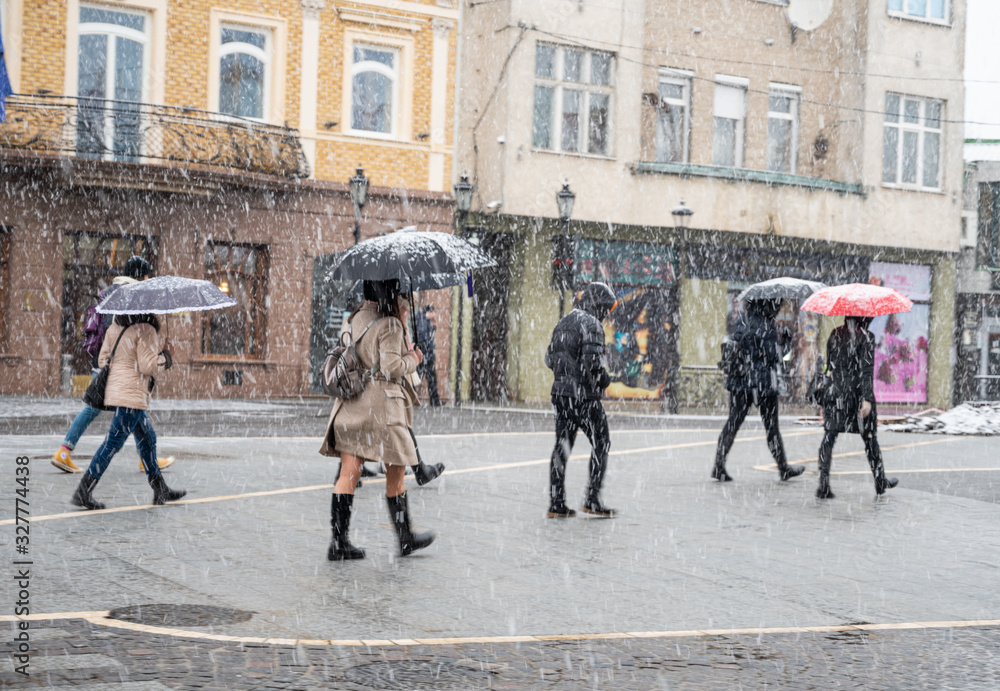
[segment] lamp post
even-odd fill
[[[556,272],[555,281],[559,296],[559,318],[563,318],[565,311],[565,291],[572,287],[572,276],[574,257],[574,244],[568,230],[576,195],[569,188],[569,183],[564,181],[562,189],[557,193],[556,198],[561,224],[561,234],[556,240],[554,248],[555,257],[553,263],[553,267]]]
[[[675,207],[671,212],[674,219],[674,226],[681,236],[681,240],[686,240],[686,231],[691,217],[695,212],[688,207],[683,199],[681,198],[679,206]]]
[[[367,201],[369,181],[365,175],[362,167],[359,166],[356,170],[356,175],[350,178],[349,182],[350,196],[354,207],[355,215],[354,240],[355,244],[359,243],[361,238],[361,212]]]
[[[474,186],[469,182],[467,174],[462,174],[459,182],[452,187],[456,203],[457,226],[455,234],[461,237],[465,234],[465,223],[471,207],[474,190]],[[462,343],[464,335],[463,312],[464,298],[461,285],[458,292],[459,297],[458,302],[456,350],[454,377],[454,386],[453,405],[457,407],[461,405]]]

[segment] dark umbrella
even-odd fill
[[[166,314],[193,311],[202,311],[219,309],[236,305],[236,301],[209,281],[172,276],[161,276],[136,283],[125,285],[112,293],[98,305],[97,312],[107,314]]]
[[[757,300],[788,299],[802,299],[807,298],[817,291],[825,287],[823,283],[788,277],[781,277],[757,283],[748,287],[739,295],[739,299],[748,301]]]

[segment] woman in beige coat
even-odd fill
[[[360,362],[365,370],[376,370],[359,397],[346,402],[336,398],[320,454],[341,457],[342,469],[332,498],[331,519],[333,538],[328,551],[329,560],[358,559],[364,558],[364,551],[350,544],[348,533],[354,493],[364,461],[376,461],[385,464],[387,505],[399,540],[400,553],[404,556],[429,545],[434,539],[433,533],[413,533],[410,524],[404,478],[406,466],[416,466],[418,461],[413,439],[410,433],[417,396],[409,380],[422,360],[420,349],[408,345],[404,326],[407,312],[398,281],[364,281],[364,304],[350,317],[350,331]]]
[[[111,359],[111,365],[105,392],[105,405],[116,409],[111,425],[104,441],[94,455],[91,462],[71,500],[74,505],[93,510],[104,508],[104,504],[93,499],[92,493],[111,460],[122,447],[129,436],[134,434],[141,459],[150,485],[154,491],[153,503],[159,505],[182,498],[187,492],[172,490],[166,485],[157,462],[156,436],[147,414],[153,375],[172,367],[172,353],[160,336],[158,318],[151,314],[138,315],[117,315],[107,331],[98,358],[98,367],[103,368]]]

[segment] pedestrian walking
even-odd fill
[[[156,454],[156,434],[146,412],[149,405],[150,393],[155,383],[153,376],[172,367],[172,350],[161,335],[159,319],[153,314],[124,315],[118,314],[108,329],[98,359],[98,367],[103,367],[112,359],[104,397],[106,405],[116,408],[110,428],[103,442],[95,454],[71,500],[73,504],[91,510],[104,508],[104,504],[95,500],[92,493],[113,457],[123,446],[129,435],[134,435],[139,453],[148,481],[154,492],[153,503],[159,505],[179,499],[187,493],[183,490],[177,491],[170,489],[163,478]]]
[[[755,404],[758,408],[766,431],[767,445],[776,462],[781,480],[785,481],[804,473],[804,465],[788,466],[779,427],[778,410],[778,369],[781,359],[779,339],[774,320],[780,310],[782,301],[778,299],[747,300],[746,315],[739,320],[732,338],[732,347],[725,351],[722,365],[727,374],[725,386],[730,393],[729,415],[720,435],[711,477],[724,483],[732,480],[725,467],[727,458],[736,436],[750,409]]]
[[[418,313],[417,326],[417,343],[424,355],[424,359],[417,371],[420,376],[427,384],[429,406],[436,407],[443,405],[439,397],[438,384],[435,364],[436,360],[436,352],[435,335],[437,327],[437,317],[433,305],[427,305]]]
[[[609,428],[602,400],[604,391],[612,381],[604,363],[605,337],[602,322],[616,306],[615,294],[606,283],[594,282],[586,286],[577,306],[557,323],[545,356],[545,363],[556,376],[550,394],[555,413],[556,440],[550,463],[550,504],[547,516],[551,518],[567,518],[575,516],[576,512],[566,506],[565,487],[566,464],[578,431],[584,431],[592,447],[587,495],[582,510],[586,513],[606,518],[614,517],[616,512],[602,504],[600,496],[610,448]]]
[[[414,533],[411,526],[405,484],[405,468],[418,465],[417,453],[411,431],[414,405],[418,404],[416,393],[409,379],[422,361],[420,347],[407,345],[405,325],[408,314],[407,304],[400,294],[399,280],[367,281],[363,283],[365,301],[351,319],[350,330],[362,370],[373,373],[360,396],[349,400],[335,399],[320,454],[341,457],[341,471],[332,497],[331,512],[332,539],[327,554],[329,560],[362,559],[365,551],[351,544],[348,533],[355,490],[364,461],[380,461],[386,469],[386,497],[389,513],[398,537],[400,555],[405,556],[432,544],[434,533]]]
[[[125,262],[120,275],[114,278],[111,285],[100,292],[94,305],[89,308],[84,327],[85,340],[84,349],[92,358],[92,378],[99,371],[98,360],[105,335],[112,322],[113,314],[101,314],[96,311],[97,305],[121,286],[145,280],[152,275],[152,266],[140,256],[132,256]],[[71,454],[79,440],[90,425],[103,411],[85,404],[72,423],[60,447],[53,456],[51,461],[54,466],[67,473],[79,473],[83,470],[73,462]],[[174,457],[157,458],[157,463],[161,469],[167,468],[174,463]],[[140,469],[144,468],[140,460]]]
[[[823,406],[824,434],[819,451],[819,483],[816,493],[817,498],[830,499],[835,497],[830,487],[829,478],[832,462],[832,449],[839,434],[843,432],[861,434],[869,465],[874,478],[876,494],[881,495],[898,484],[898,478],[886,478],[881,450],[877,440],[877,409],[873,389],[875,336],[867,329],[873,318],[846,316],[844,324],[831,333],[827,346],[827,374],[819,396]]]

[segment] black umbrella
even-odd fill
[[[748,301],[757,300],[786,299],[806,299],[818,290],[827,287],[823,283],[788,277],[780,277],[751,285],[739,294],[739,299]]]
[[[219,309],[236,305],[236,301],[209,281],[172,276],[160,276],[136,283],[121,286],[98,305],[97,312],[107,314],[165,314]]]

